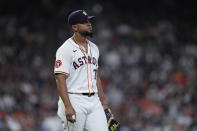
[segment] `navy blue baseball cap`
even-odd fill
[[[72,12],[71,12],[68,17],[68,24],[72,25],[84,22],[88,20],[90,21],[94,20],[95,16],[88,16],[88,14],[83,10],[77,10]]]

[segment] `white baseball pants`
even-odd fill
[[[105,115],[104,110],[99,99],[98,94],[92,95],[94,96],[89,97],[85,95],[79,94],[69,94],[69,98],[72,105],[76,113],[76,122],[74,123],[69,122],[66,120],[65,111],[65,107],[61,99],[58,103],[58,111],[57,113],[61,120],[63,125],[64,131],[104,131],[108,131],[106,116]]]

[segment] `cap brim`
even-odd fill
[[[88,20],[93,19],[96,17],[94,16],[88,16]]]
[[[88,16],[88,20],[92,23],[96,22],[95,21],[95,16]]]
[[[88,20],[92,22],[93,21],[95,20],[95,16],[88,16]]]

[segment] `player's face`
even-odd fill
[[[77,27],[78,33],[79,33],[83,36],[88,36],[92,37],[93,35],[92,29],[92,25],[91,25],[90,21],[87,20],[87,21],[82,22],[78,24],[77,23]]]

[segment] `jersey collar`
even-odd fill
[[[69,40],[73,46],[74,46],[79,49],[80,49],[79,45],[77,43],[76,44],[72,38],[69,38]],[[88,46],[88,55],[90,51],[90,46],[89,41],[87,38]]]

